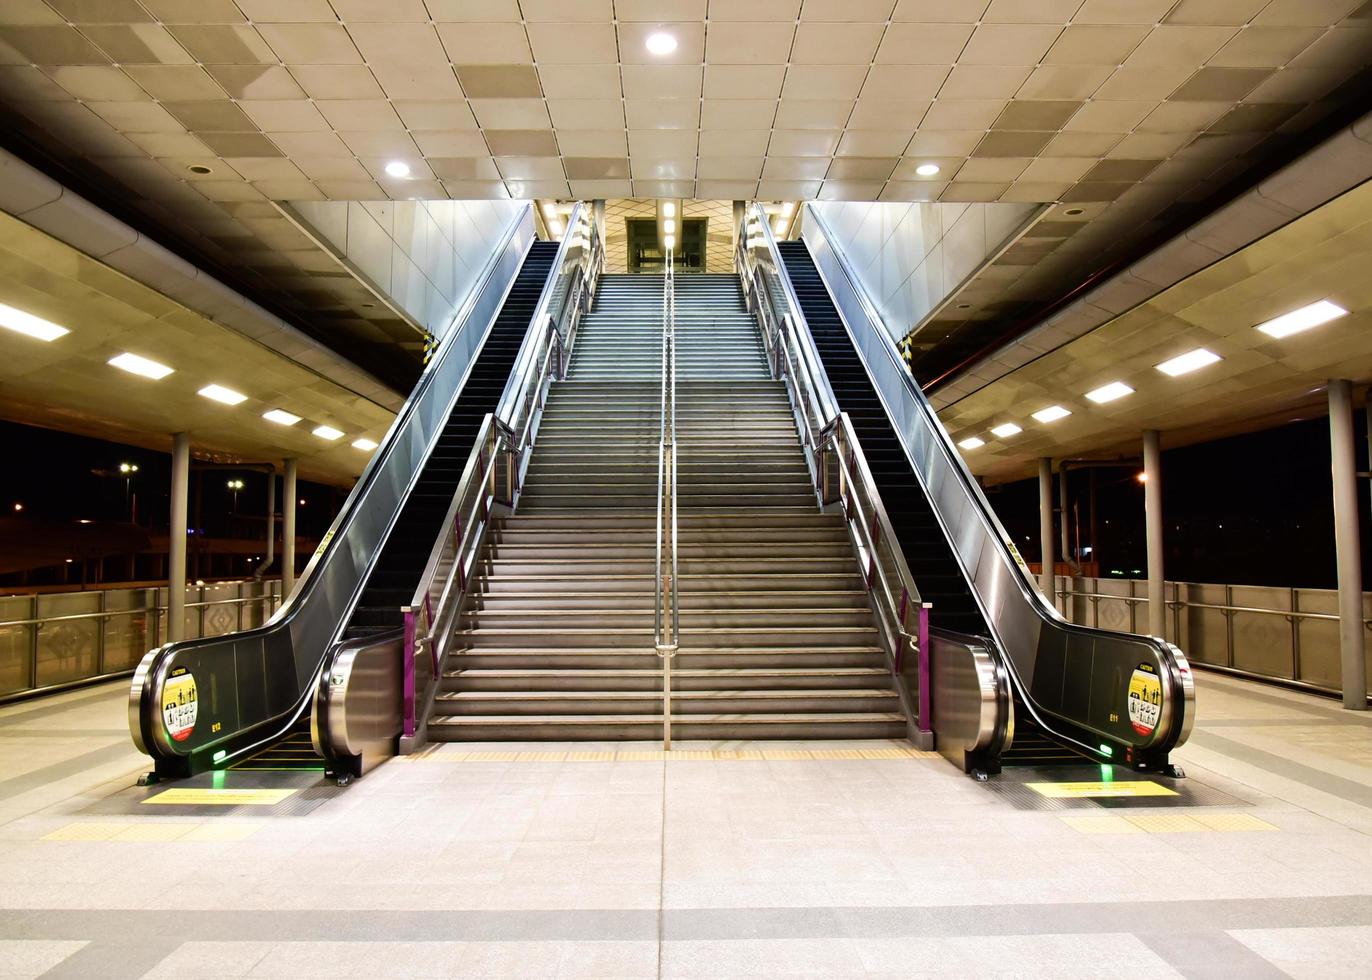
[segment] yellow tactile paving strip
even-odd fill
[[[685,750],[563,751],[477,751],[458,749],[446,744],[434,750],[401,757],[399,761],[414,762],[476,763],[507,762],[526,763],[660,761],[805,761],[828,760],[868,760],[938,758],[938,753],[902,747],[843,749],[812,749]]]
[[[41,838],[48,841],[84,841],[159,842],[181,841],[207,843],[230,843],[246,840],[260,828],[261,824],[254,822],[215,822],[202,823],[182,822],[167,823],[159,822],[121,823],[97,822],[71,823]]]
[[[1108,815],[1061,815],[1059,819],[1082,834],[1113,834],[1222,832],[1226,833],[1276,831],[1278,827],[1249,814],[1237,813],[1208,813],[1194,812],[1190,814],[1144,814],[1124,816]]]

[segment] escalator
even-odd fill
[[[552,280],[564,243],[534,241],[531,205],[514,213],[411,395],[286,602],[265,626],[222,636],[169,643],[146,654],[135,673],[129,699],[130,730],[136,745],[157,763],[150,779],[181,778],[211,769],[264,770],[319,769],[326,763],[318,755],[320,731],[313,726],[321,684],[338,683],[337,660],[364,649],[399,646],[404,606],[410,603],[484,419],[495,411]],[[389,724],[373,712],[365,725]]]
[[[903,366],[882,365],[887,375],[875,381],[870,360],[888,335],[865,314],[862,337],[851,332],[860,307],[858,293],[821,221],[805,212],[827,265],[818,265],[806,240],[775,243],[776,254],[830,384],[839,410],[848,413],[922,599],[931,605],[929,618],[933,643],[971,641],[1001,666],[1005,687],[999,743],[959,763],[969,770],[996,772],[1001,766],[1049,766],[1117,762],[1134,768],[1168,771],[1167,751],[1184,739],[1191,720],[1189,669],[1179,651],[1160,640],[1086,629],[1066,623],[1028,585],[990,512],[950,445],[941,453],[946,437]],[[1135,687],[1149,685],[1151,676],[1168,692],[1171,730],[1131,726]],[[831,287],[841,271],[847,304],[836,303]],[[904,439],[891,420],[900,417],[907,426]],[[917,468],[912,444],[927,454]],[[881,393],[902,399],[893,410]],[[934,499],[949,509],[940,513]]]

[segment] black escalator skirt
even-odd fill
[[[849,415],[922,598],[931,603],[930,622],[933,627],[985,637],[991,633],[913,471],[864,366],[850,338],[803,241],[779,242],[781,256],[841,410]],[[1052,740],[1016,703],[1014,747],[1001,760],[1007,765],[1081,764],[1084,757]]]
[[[391,533],[372,567],[363,593],[345,631],[346,639],[390,631],[404,626],[401,609],[413,595],[484,417],[496,409],[559,247],[557,242],[534,242],[527,255],[466,384]]]
[[[558,242],[533,242],[456,404],[410,496],[404,501],[397,523],[372,566],[365,589],[343,635],[348,639],[386,632],[403,626],[401,607],[411,599],[485,415],[496,409],[558,250]],[[281,737],[252,756],[229,766],[236,770],[321,769],[322,761],[313,750],[308,712]]]

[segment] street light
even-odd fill
[[[126,462],[121,462],[119,466],[120,473],[125,476],[125,509],[129,512],[129,516],[130,523],[136,523],[134,511],[131,502],[131,483],[132,475],[138,472],[139,468],[137,464]]]
[[[233,513],[236,514],[237,510],[237,506],[238,492],[244,488],[244,481],[240,479],[227,480],[227,487],[233,491]]]

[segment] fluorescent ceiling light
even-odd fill
[[[198,395],[229,405],[236,405],[246,400],[247,396],[231,389],[217,384],[210,384],[198,391]]]
[[[173,369],[152,360],[127,352],[110,359],[108,363],[125,371],[155,380],[159,380],[174,372]]]
[[[320,425],[314,429],[312,434],[324,440],[333,441],[338,439],[343,435],[342,431],[327,425]]]
[[[959,447],[968,450],[973,450],[984,446],[984,441],[977,437],[970,437],[963,440],[958,443]]]
[[[783,203],[782,212],[784,216],[789,217],[794,213],[795,207],[795,202],[791,201]]]
[[[1066,417],[1072,414],[1071,411],[1059,405],[1055,405],[1036,412],[1032,413],[1032,417],[1041,423],[1050,423]]]
[[[1219,361],[1220,357],[1207,349],[1199,348],[1156,365],[1157,370],[1174,377],[1189,373]]]
[[[1006,422],[994,427],[990,430],[992,434],[1000,438],[1007,438],[1018,434],[1023,430],[1019,426],[1011,422]]]
[[[665,236],[664,241],[664,247],[669,250],[674,248],[675,242],[675,236],[670,234]]]
[[[646,49],[651,53],[658,56],[664,56],[676,50],[678,43],[673,35],[663,32],[658,32],[648,36],[645,42]]]
[[[289,426],[296,424],[300,421],[300,417],[280,409],[273,409],[265,413],[261,416],[267,420],[280,425]]]
[[[662,204],[661,210],[664,217],[673,217],[676,213],[676,204],[672,201],[667,201]]]
[[[938,174],[941,168],[937,164],[931,163],[925,163],[920,165],[915,169],[918,176],[932,176]]]
[[[663,229],[665,233],[674,233],[676,229],[675,219],[668,218],[663,221]]]
[[[1317,326],[1347,314],[1347,310],[1327,300],[1321,300],[1261,324],[1255,328],[1275,338],[1282,338]]]
[[[542,206],[542,210],[545,216],[550,218],[555,216],[557,212],[556,204],[553,202],[545,202]]]
[[[350,444],[356,449],[369,452],[374,450],[378,447],[378,443],[372,440],[365,438],[359,438]]]
[[[1085,397],[1096,403],[1106,403],[1116,400],[1134,392],[1132,388],[1121,382],[1113,382],[1087,393]]]
[[[395,160],[387,163],[384,168],[385,171],[389,176],[397,178],[404,178],[409,176],[411,172],[410,166],[403,161]]]
[[[0,326],[5,328],[46,342],[50,342],[70,332],[68,329],[7,305],[0,304]]]

